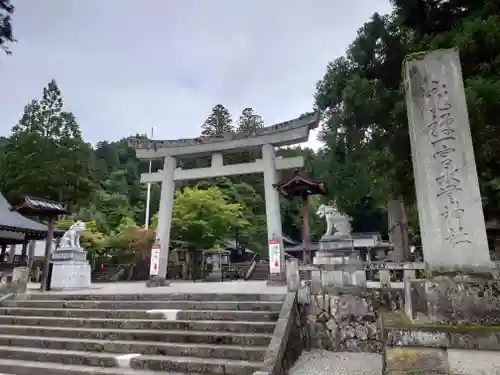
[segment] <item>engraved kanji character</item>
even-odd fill
[[[439,120],[439,128],[440,132],[448,136],[449,136],[455,132],[455,130],[452,125],[454,124],[454,120],[451,114],[452,113],[447,112],[442,114],[441,113]]]
[[[433,80],[431,80],[428,85],[428,92],[427,90],[426,96],[429,98],[437,94],[438,92],[437,86],[439,85],[439,81]]]
[[[453,159],[449,158],[446,158],[441,161],[441,165],[445,168],[443,169],[449,169],[450,167],[453,163]]]
[[[446,237],[444,238],[454,247],[462,243],[467,243],[471,244],[473,242],[468,239],[468,233],[466,232],[465,231],[463,226],[459,226],[458,228],[448,228],[448,230],[450,234]]]
[[[441,215],[444,219],[448,219],[450,215],[449,205],[448,207],[448,205],[444,205],[442,211],[440,213],[440,217]]]
[[[456,168],[452,170],[450,169],[444,169],[439,177],[436,178],[436,182],[438,183],[439,187],[439,191],[437,195],[439,197],[445,194],[456,191],[463,191],[460,187],[461,180],[455,175],[459,170]]]
[[[455,137],[451,136],[447,136],[449,137],[443,137],[430,142],[435,147],[437,151],[434,153],[433,157],[440,156],[438,157],[444,158],[455,151],[455,148],[449,145],[449,143],[452,143],[455,139]]]

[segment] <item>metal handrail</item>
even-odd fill
[[[256,259],[258,255],[258,253],[254,253],[254,254],[251,260],[245,276],[245,280],[248,280],[251,276],[255,268],[257,263]]]

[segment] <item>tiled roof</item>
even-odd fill
[[[48,229],[47,226],[43,224],[25,217],[17,212],[11,210],[11,206],[5,197],[0,193],[0,229],[15,230],[17,229],[24,232],[28,232],[32,231],[37,232],[47,232]]]
[[[55,216],[67,213],[62,203],[41,198],[26,196],[21,203],[11,210],[16,211],[21,214],[34,215],[51,216]]]
[[[65,210],[61,203],[52,201],[45,200],[38,198],[30,197],[26,197],[25,199],[27,203],[34,207],[41,208],[39,209],[54,210],[65,211]]]

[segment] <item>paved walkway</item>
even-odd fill
[[[175,281],[168,286],[162,287],[154,287],[148,288],[145,281],[139,281],[137,282],[123,282],[93,283],[91,288],[85,289],[58,291],[49,291],[43,293],[58,294],[131,294],[180,293],[226,293],[235,294],[239,293],[272,294],[277,294],[286,293],[286,286],[268,286],[265,281],[237,281],[215,282],[207,282]],[[27,293],[40,293],[40,283],[29,283]]]

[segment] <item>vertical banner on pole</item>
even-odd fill
[[[273,238],[268,241],[270,268],[270,273],[272,274],[276,274],[281,272],[280,256],[281,254],[280,243],[280,239],[278,238]]]
[[[150,264],[150,268],[149,272],[150,276],[158,276],[159,272],[160,252],[160,244],[158,243],[154,243],[151,250]]]

